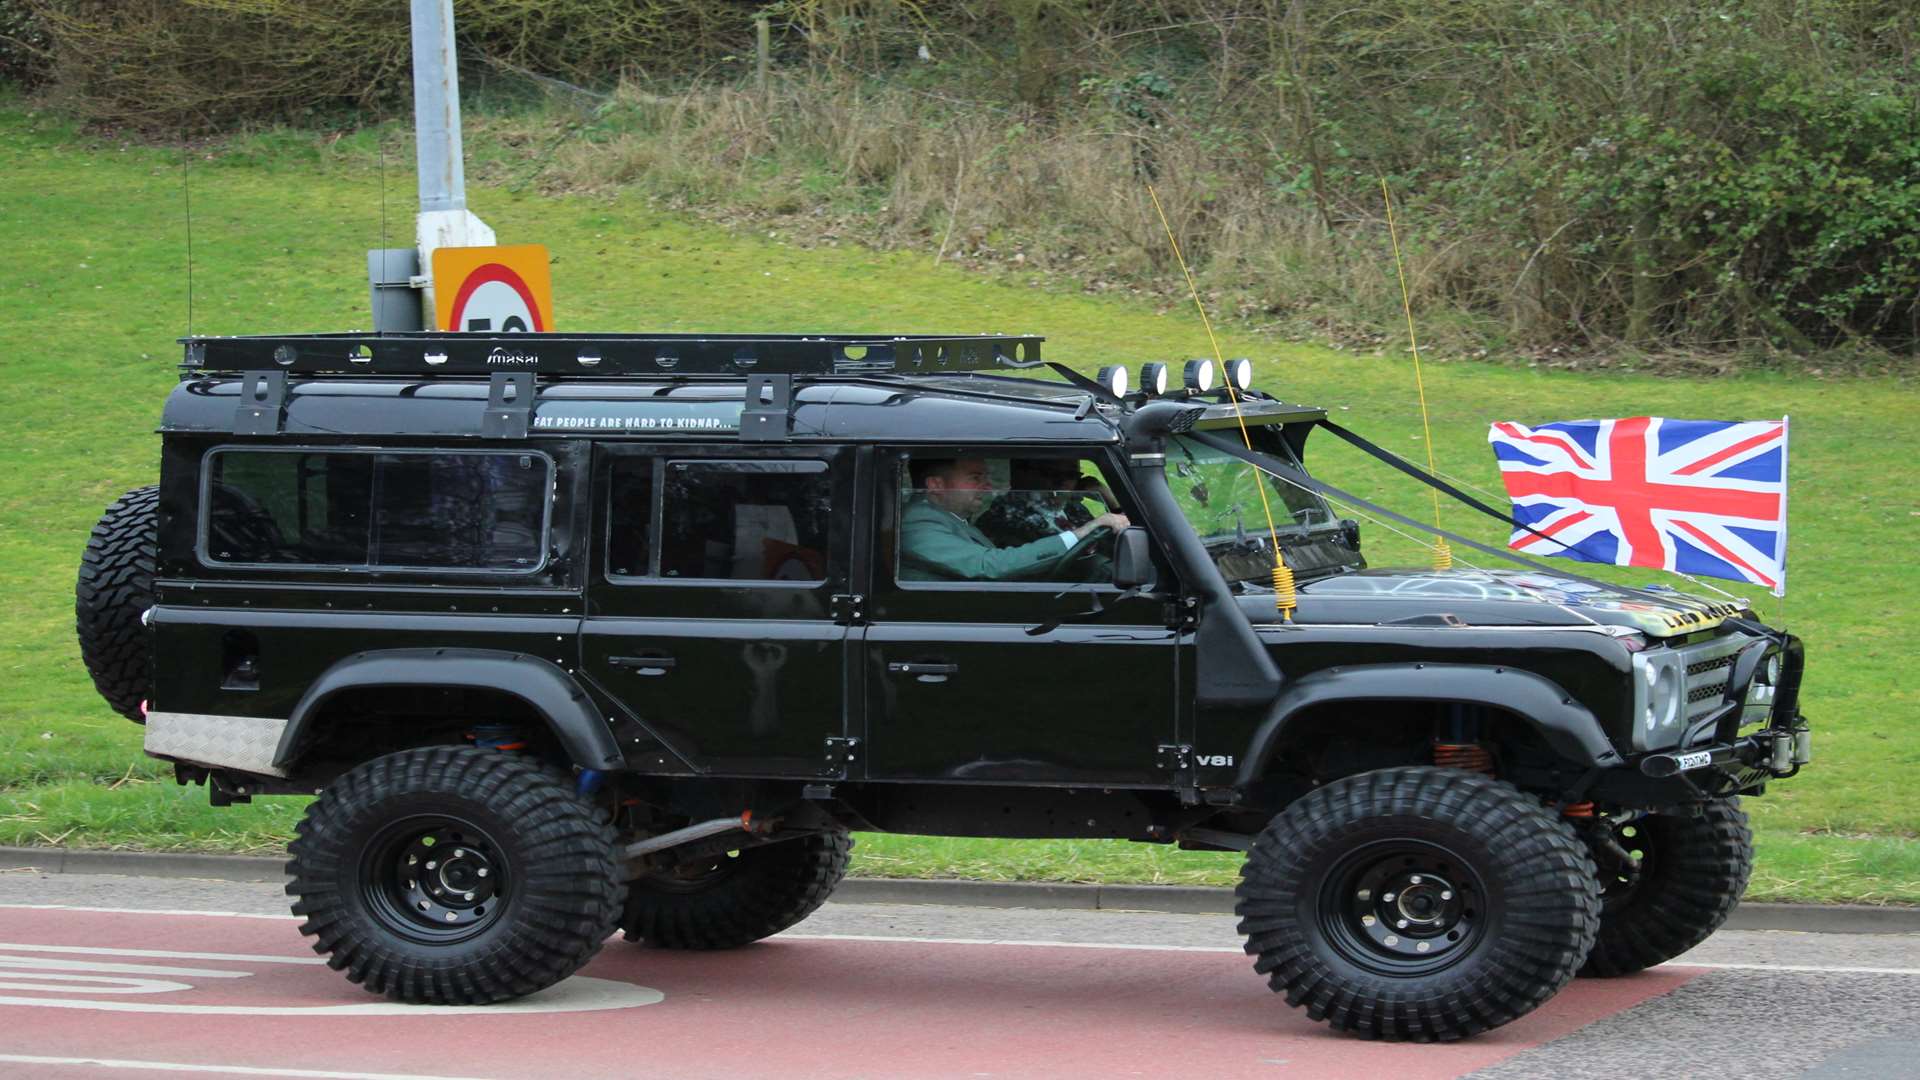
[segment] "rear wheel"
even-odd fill
[[[694,860],[669,869],[655,871],[630,882],[623,925],[626,939],[659,948],[705,950],[734,948],[775,934],[796,924],[818,909],[845,875],[853,840],[844,832],[834,831]]]
[[[1247,949],[1272,989],[1314,1019],[1369,1039],[1450,1041],[1507,1023],[1537,1007],[1570,981],[1591,946],[1598,927],[1599,889],[1587,850],[1567,824],[1532,797],[1488,776],[1452,769],[1417,767],[1373,771],[1326,784],[1289,807],[1260,832],[1243,868],[1236,909]]]
[[[1598,842],[1597,861],[1602,868],[1603,906],[1599,936],[1580,974],[1592,976],[1618,976],[1637,972],[1672,959],[1702,942],[1724,923],[1738,903],[1750,878],[1753,855],[1747,817],[1735,798],[1705,803],[1699,816],[1653,814],[1594,826],[1607,832]]]
[[[157,557],[157,486],[131,490],[109,506],[92,530],[83,554],[76,585],[76,629],[83,661],[99,693],[116,712],[137,722],[145,722],[141,705],[151,697],[154,670],[151,633],[141,620],[153,603],[153,586]]]
[[[339,777],[311,804],[290,847],[288,892],[316,951],[350,980],[398,1001],[438,1004],[484,1004],[532,994],[573,974],[596,953],[613,930],[622,902],[610,826],[560,777],[526,760],[495,751],[458,747],[432,747],[396,753],[368,762]]]

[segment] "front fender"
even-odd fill
[[[1290,682],[1274,700],[1242,760],[1239,785],[1251,785],[1263,775],[1286,735],[1289,720],[1308,709],[1334,702],[1439,702],[1484,705],[1512,712],[1531,725],[1557,754],[1586,767],[1620,765],[1623,760],[1592,713],[1552,681],[1531,672],[1509,668],[1457,664],[1409,663],[1352,666],[1326,669]]]
[[[624,762],[612,734],[589,698],[572,677],[552,662],[527,654],[495,650],[448,648],[415,648],[359,653],[339,661],[314,681],[297,705],[279,741],[272,763],[278,768],[289,769],[303,744],[304,733],[330,700],[344,691],[384,687],[437,687],[496,690],[520,699],[544,718],[573,762],[587,769],[619,768]]]

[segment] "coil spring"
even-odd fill
[[[1490,776],[1496,775],[1492,753],[1480,744],[1434,743],[1432,749],[1435,766],[1455,768],[1477,772]]]
[[[1294,576],[1290,568],[1283,563],[1279,563],[1273,568],[1272,577],[1276,607],[1287,621],[1291,621],[1291,613],[1297,606]]]

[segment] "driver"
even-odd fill
[[[1126,516],[1110,512],[1017,546],[999,547],[970,522],[992,490],[985,460],[974,458],[948,460],[915,460],[909,467],[914,487],[922,492],[909,500],[902,517],[901,544],[901,576],[903,580],[967,580],[984,581],[1036,579],[1061,563],[1077,543],[1098,529],[1124,530],[1129,524]]]

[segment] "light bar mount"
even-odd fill
[[[492,334],[437,331],[183,338],[183,372],[189,376],[214,372],[280,372],[422,378],[441,376],[489,377],[500,372],[525,372],[542,378],[799,376],[906,375],[1020,370],[1040,365],[1041,336],[637,334]]]

